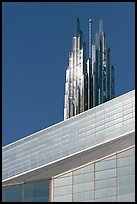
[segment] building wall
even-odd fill
[[[77,153],[84,150],[108,141],[114,139],[119,136],[135,130],[135,92],[134,90],[125,94],[91,109],[80,114],[67,120],[52,126],[34,134],[12,143],[2,148],[2,178],[4,182],[12,177],[16,177],[29,171],[32,171],[36,168],[46,164],[47,165],[51,162],[56,162],[56,160],[64,158]]]
[[[49,180],[43,180],[30,182],[21,184],[4,186],[2,190],[2,202],[51,202],[49,201],[58,202],[125,202],[123,201],[131,202],[135,202],[135,147],[129,147],[129,148],[116,154],[114,154],[104,159],[90,163],[61,175],[56,177],[52,179],[51,183],[49,178]]]
[[[49,195],[50,180],[41,180],[43,181],[38,181],[14,185],[12,185],[4,186],[2,189],[2,202],[48,202],[50,193]]]
[[[131,202],[135,202],[135,148],[130,148],[127,150],[125,150],[120,153],[115,154],[99,161],[89,164],[84,167],[78,168],[77,170],[73,170],[61,176],[57,177],[53,179],[53,201],[56,202],[68,202],[66,201],[75,202],[115,202],[125,202],[123,201]]]
[[[85,202],[91,201],[95,202],[100,201],[134,201],[134,195],[135,189],[134,182],[135,178],[134,143],[135,119],[135,92],[131,91],[110,101],[67,120],[41,131],[3,147],[2,157],[3,178],[3,197],[2,195],[3,202],[31,202],[36,201],[40,202],[57,201]]]

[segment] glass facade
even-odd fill
[[[51,202],[49,201],[58,202],[125,202],[123,201],[131,202],[135,202],[135,148],[133,147],[116,154],[84,166],[80,167],[60,176],[53,178],[53,181],[47,180],[43,180],[13,185],[3,186],[2,193],[2,201],[5,202]],[[51,196],[51,191],[53,188],[52,199]]]
[[[105,159],[101,159],[101,160],[72,171],[68,173],[53,179],[53,201],[56,202],[68,202],[66,201],[75,202],[125,202],[123,201],[131,202],[135,202],[135,148],[133,147],[118,153]]]
[[[26,183],[14,185],[4,186],[2,190],[2,201],[5,202],[40,202],[49,202],[49,185],[50,181],[48,180],[41,180],[43,181],[38,181]]]
[[[98,106],[60,123],[10,144],[2,148],[2,174],[3,178],[2,197],[2,202],[89,202],[122,202],[126,201],[130,202],[135,201],[135,149],[133,140],[135,128],[135,93],[134,90],[130,92]],[[78,162],[83,159],[82,163]],[[98,156],[96,158],[96,152]],[[88,157],[88,160],[84,160]]]
[[[43,130],[34,134],[17,141],[6,146],[2,148],[2,178],[4,182],[12,177],[18,176],[28,171],[33,171],[34,169],[43,165],[47,165],[52,162],[56,162],[56,160],[63,159],[66,157],[69,157],[73,154],[77,154],[77,152],[85,150],[85,148],[90,148],[99,144],[104,143],[121,135],[126,134],[135,130],[135,91],[133,90],[123,95],[113,99],[107,102],[73,117],[65,121],[59,123]],[[101,165],[107,165],[106,163]],[[120,162],[120,158],[118,161]]]

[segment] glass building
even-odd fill
[[[86,57],[86,45],[83,41],[83,34],[80,28],[80,22],[77,18],[77,25],[76,32],[73,37],[72,45],[72,49],[69,55],[69,66],[67,67],[66,74],[65,92],[64,105],[64,120],[65,120],[82,112],[114,98],[115,94],[114,71],[114,67],[111,65],[110,48],[107,48],[107,41],[106,34],[103,27],[103,22],[102,18],[99,22],[99,30],[96,34],[95,40],[95,44],[92,44],[92,21],[93,20],[89,19],[89,28],[88,39],[89,37],[88,46],[88,57]]]
[[[133,90],[106,102],[66,120],[21,139],[3,147],[2,150],[2,202],[8,202],[68,202],[125,202],[135,202],[135,91]]]

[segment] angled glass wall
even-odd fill
[[[135,202],[135,149],[136,148],[132,147],[105,159],[101,159],[100,161],[89,164],[83,167],[81,167],[76,170],[72,170],[66,174],[60,176],[53,179],[53,202],[64,202],[68,201],[73,202],[125,202],[123,201],[130,202]]]
[[[49,180],[44,180],[36,181],[14,185],[4,186],[2,190],[2,202],[51,202],[49,201],[58,202],[125,202],[135,202],[135,148],[131,147],[123,151],[108,157],[95,162],[91,163],[70,171],[69,172],[55,178],[54,177],[52,182]],[[52,199],[49,198],[52,193]]]
[[[126,134],[135,130],[135,90],[127,93],[114,99],[82,113],[62,122],[45,129],[34,134],[19,140],[6,146],[2,148],[2,177],[3,181],[12,177],[20,175],[28,171],[33,171],[37,167],[51,163],[49,162],[54,162],[59,159],[62,159],[85,149],[86,148],[91,148],[91,147],[115,138],[123,134]]]
[[[2,202],[49,202],[49,188],[50,180],[41,180],[43,181],[38,181],[26,183],[14,185],[4,186],[2,189]]]

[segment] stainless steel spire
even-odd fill
[[[66,119],[71,117],[84,111],[84,100],[85,102],[84,95],[84,74],[86,66],[86,62],[85,57],[86,57],[85,52],[85,44],[83,43],[82,36],[82,32],[80,29],[80,22],[78,18],[77,21],[77,29],[76,34],[77,35],[73,36],[73,40],[72,51],[70,52],[69,61],[69,65],[66,71],[66,76],[65,91],[65,95],[64,114],[64,119]]]
[[[104,102],[113,98],[115,94],[114,81],[114,68],[111,64],[110,55],[110,49],[111,48],[107,49],[106,40],[106,35],[103,28],[103,22],[102,18],[99,22],[99,32],[96,33],[96,40],[94,45],[92,45],[92,21],[93,20],[89,19],[89,31],[88,58],[86,58],[86,45],[83,41],[83,34],[80,28],[80,22],[77,17],[76,32],[74,36],[73,35],[72,49],[69,55],[69,65],[66,71],[65,95],[64,108],[64,120],[76,115],[86,110],[96,106]]]
[[[92,21],[93,20],[89,19],[89,58],[93,57],[92,56],[92,53],[91,55],[92,51]]]
[[[77,30],[76,34],[78,34],[75,36],[78,36],[80,32],[80,22],[78,18],[77,19],[77,29],[76,32]]]

